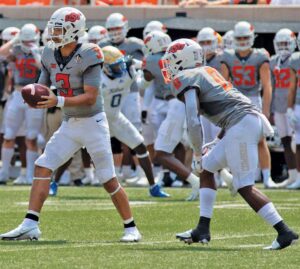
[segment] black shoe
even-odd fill
[[[180,239],[182,241],[189,244],[195,243],[199,243],[208,244],[206,243],[210,242],[211,238],[210,234],[209,229],[203,227],[199,227],[198,225],[198,227],[192,230],[189,230],[185,232],[176,234],[176,238]]]
[[[75,179],[73,182],[75,186],[79,187],[83,186],[83,184],[81,180],[82,179]]]
[[[271,245],[263,249],[272,250],[278,250],[283,249],[291,245],[296,243],[299,238],[299,235],[292,231],[289,231],[282,234],[278,235]]]
[[[173,179],[171,177],[169,172],[166,173],[165,172],[162,180],[164,184],[163,186],[166,187],[171,187],[172,183],[173,183]]]

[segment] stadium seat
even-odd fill
[[[0,5],[16,5],[17,4],[17,0],[0,0]]]
[[[17,0],[17,5],[36,5],[45,6],[50,5],[51,0]]]

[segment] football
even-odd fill
[[[22,90],[22,96],[25,102],[26,103],[31,107],[36,108],[38,102],[45,100],[46,99],[42,99],[41,96],[48,96],[49,94],[49,88],[43,85],[34,83],[35,84],[29,84],[23,87]]]

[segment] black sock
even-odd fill
[[[25,216],[25,218],[30,219],[34,221],[38,221],[37,222],[39,221],[39,217],[33,214],[29,213],[28,212]]]
[[[279,222],[273,226],[276,230],[279,233],[277,234],[281,234],[291,231],[287,225],[282,221]]]
[[[206,217],[201,216],[199,220],[198,227],[201,228],[199,227],[204,227],[208,229],[210,228],[210,223],[211,219]]]
[[[124,224],[124,228],[127,228],[136,227],[134,220],[129,223],[127,224]]]

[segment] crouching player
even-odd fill
[[[298,235],[287,226],[275,208],[271,201],[254,186],[255,180],[255,172],[258,165],[258,144],[263,135],[271,134],[273,130],[265,117],[251,103],[249,99],[232,87],[231,83],[225,80],[218,71],[211,67],[203,66],[203,51],[199,44],[187,39],[180,39],[170,44],[164,57],[165,68],[164,73],[171,82],[171,88],[174,95],[185,103],[188,131],[194,151],[194,166],[200,174],[200,220],[196,228],[183,233],[177,234],[177,238],[189,243],[198,242],[207,243],[210,239],[210,231],[209,227],[216,195],[216,187],[213,178],[213,173],[228,165],[233,176],[233,184],[235,188],[255,212],[259,215],[278,232],[278,236],[268,249],[281,249],[290,245],[298,239]],[[202,158],[201,154],[202,140],[202,134],[201,123],[199,119],[200,113],[225,131],[225,135],[209,153]]]

